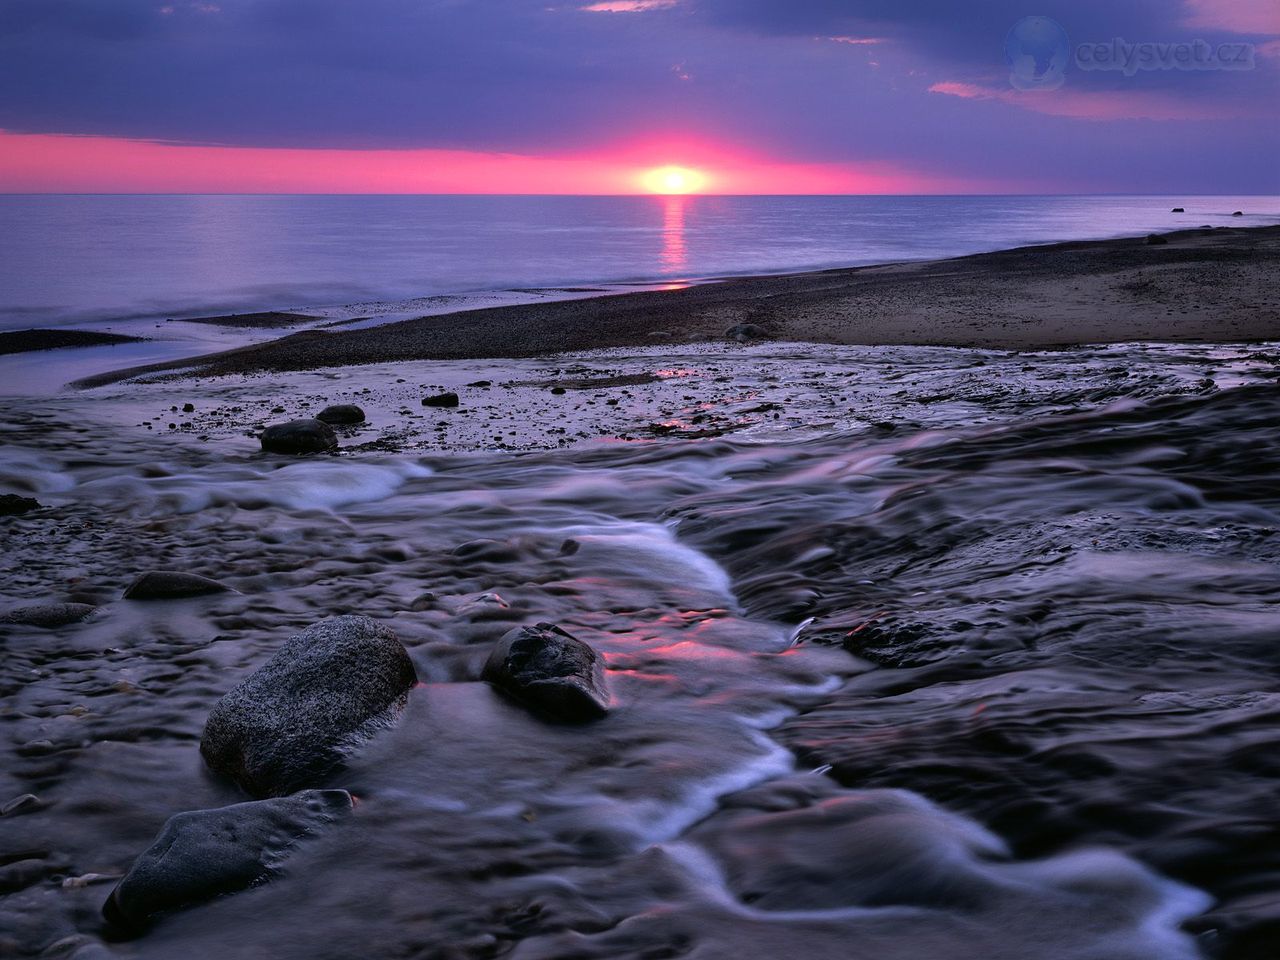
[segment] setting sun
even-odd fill
[[[647,171],[641,179],[646,190],[656,194],[686,194],[698,192],[706,185],[707,179],[706,175],[697,170],[676,166],[665,166]]]

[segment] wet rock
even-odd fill
[[[519,701],[565,720],[582,721],[596,719],[608,713],[608,693],[601,660],[592,648],[554,624],[539,623],[532,627],[519,627],[509,632],[499,640],[482,671],[482,678]]]
[[[193,403],[188,402],[183,405],[182,410],[183,412],[190,413],[196,411]]]
[[[759,325],[747,323],[736,325],[726,330],[725,337],[741,343],[757,339],[766,339],[770,338],[769,332]]]
[[[268,426],[259,437],[263,450],[276,453],[301,454],[326,452],[337,448],[338,441],[331,427],[326,423],[317,419],[297,419],[286,423]]]
[[[198,575],[174,571],[151,571],[136,578],[123,594],[123,599],[140,600],[156,600],[175,599],[207,595],[231,591],[229,587],[218,581]]]
[[[103,905],[103,916],[121,932],[141,932],[158,915],[251,887],[271,877],[299,840],[320,830],[353,809],[351,796],[346,790],[308,790],[290,797],[243,803],[221,808],[180,813],[167,821],[154,843],[140,855]]]
[[[1176,213],[1184,213],[1185,209],[1182,207],[1174,207],[1171,212]]]
[[[40,508],[41,504],[36,499],[10,494],[0,495],[0,516],[20,515]]]
[[[1151,234],[1146,237],[1146,243],[1149,245],[1164,245],[1168,243],[1166,238],[1157,234]]]
[[[1242,211],[1237,210],[1232,213],[1233,218],[1234,217],[1240,217],[1244,215]]]
[[[315,418],[327,424],[347,425],[363,423],[366,419],[365,413],[361,407],[353,404],[327,405]]]
[[[279,796],[320,782],[341,764],[345,750],[392,721],[417,679],[412,662],[393,631],[366,616],[342,616],[318,622],[285,642],[268,662],[225,695],[210,712],[199,748],[209,768],[234,780],[254,796]]]
[[[10,800],[0,807],[0,818],[32,811],[40,805],[40,800],[37,795],[30,793],[25,793]]]
[[[423,398],[421,402],[423,407],[450,408],[458,407],[460,402],[458,394],[454,392],[446,392]]]
[[[17,607],[0,614],[0,623],[18,624],[48,628],[63,626],[83,621],[93,613],[96,607],[90,604],[78,603],[41,603]]]

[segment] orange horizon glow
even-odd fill
[[[707,144],[625,146],[596,156],[542,156],[435,149],[274,148],[184,144],[105,137],[0,132],[0,193],[124,193],[559,194],[574,195],[687,194],[886,194],[991,192],[996,184],[943,177],[887,164],[809,164],[778,161]]]

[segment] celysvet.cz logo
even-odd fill
[[[1130,41],[1117,37],[1101,41],[1087,41],[1073,45],[1065,29],[1050,17],[1028,16],[1018,21],[1006,36],[1004,51],[1010,70],[1010,84],[1020,90],[1052,90],[1063,86],[1070,63],[1082,71],[1115,71],[1131,77],[1142,71],[1167,70],[1250,70],[1255,68],[1254,44],[1241,42],[1212,43],[1202,39],[1183,41]]]

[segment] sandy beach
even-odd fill
[[[181,371],[216,374],[307,369],[409,360],[526,357],[610,347],[659,346],[716,341],[745,326],[747,338],[832,344],[964,346],[1003,349],[1041,349],[1091,343],[1261,341],[1280,336],[1280,226],[1179,231],[1161,236],[1162,244],[1136,238],[1041,245],[959,258],[776,276],[738,278],[679,289],[464,311],[351,331],[305,331],[263,344],[204,357],[93,376],[80,385],[94,386],[137,375]]]

